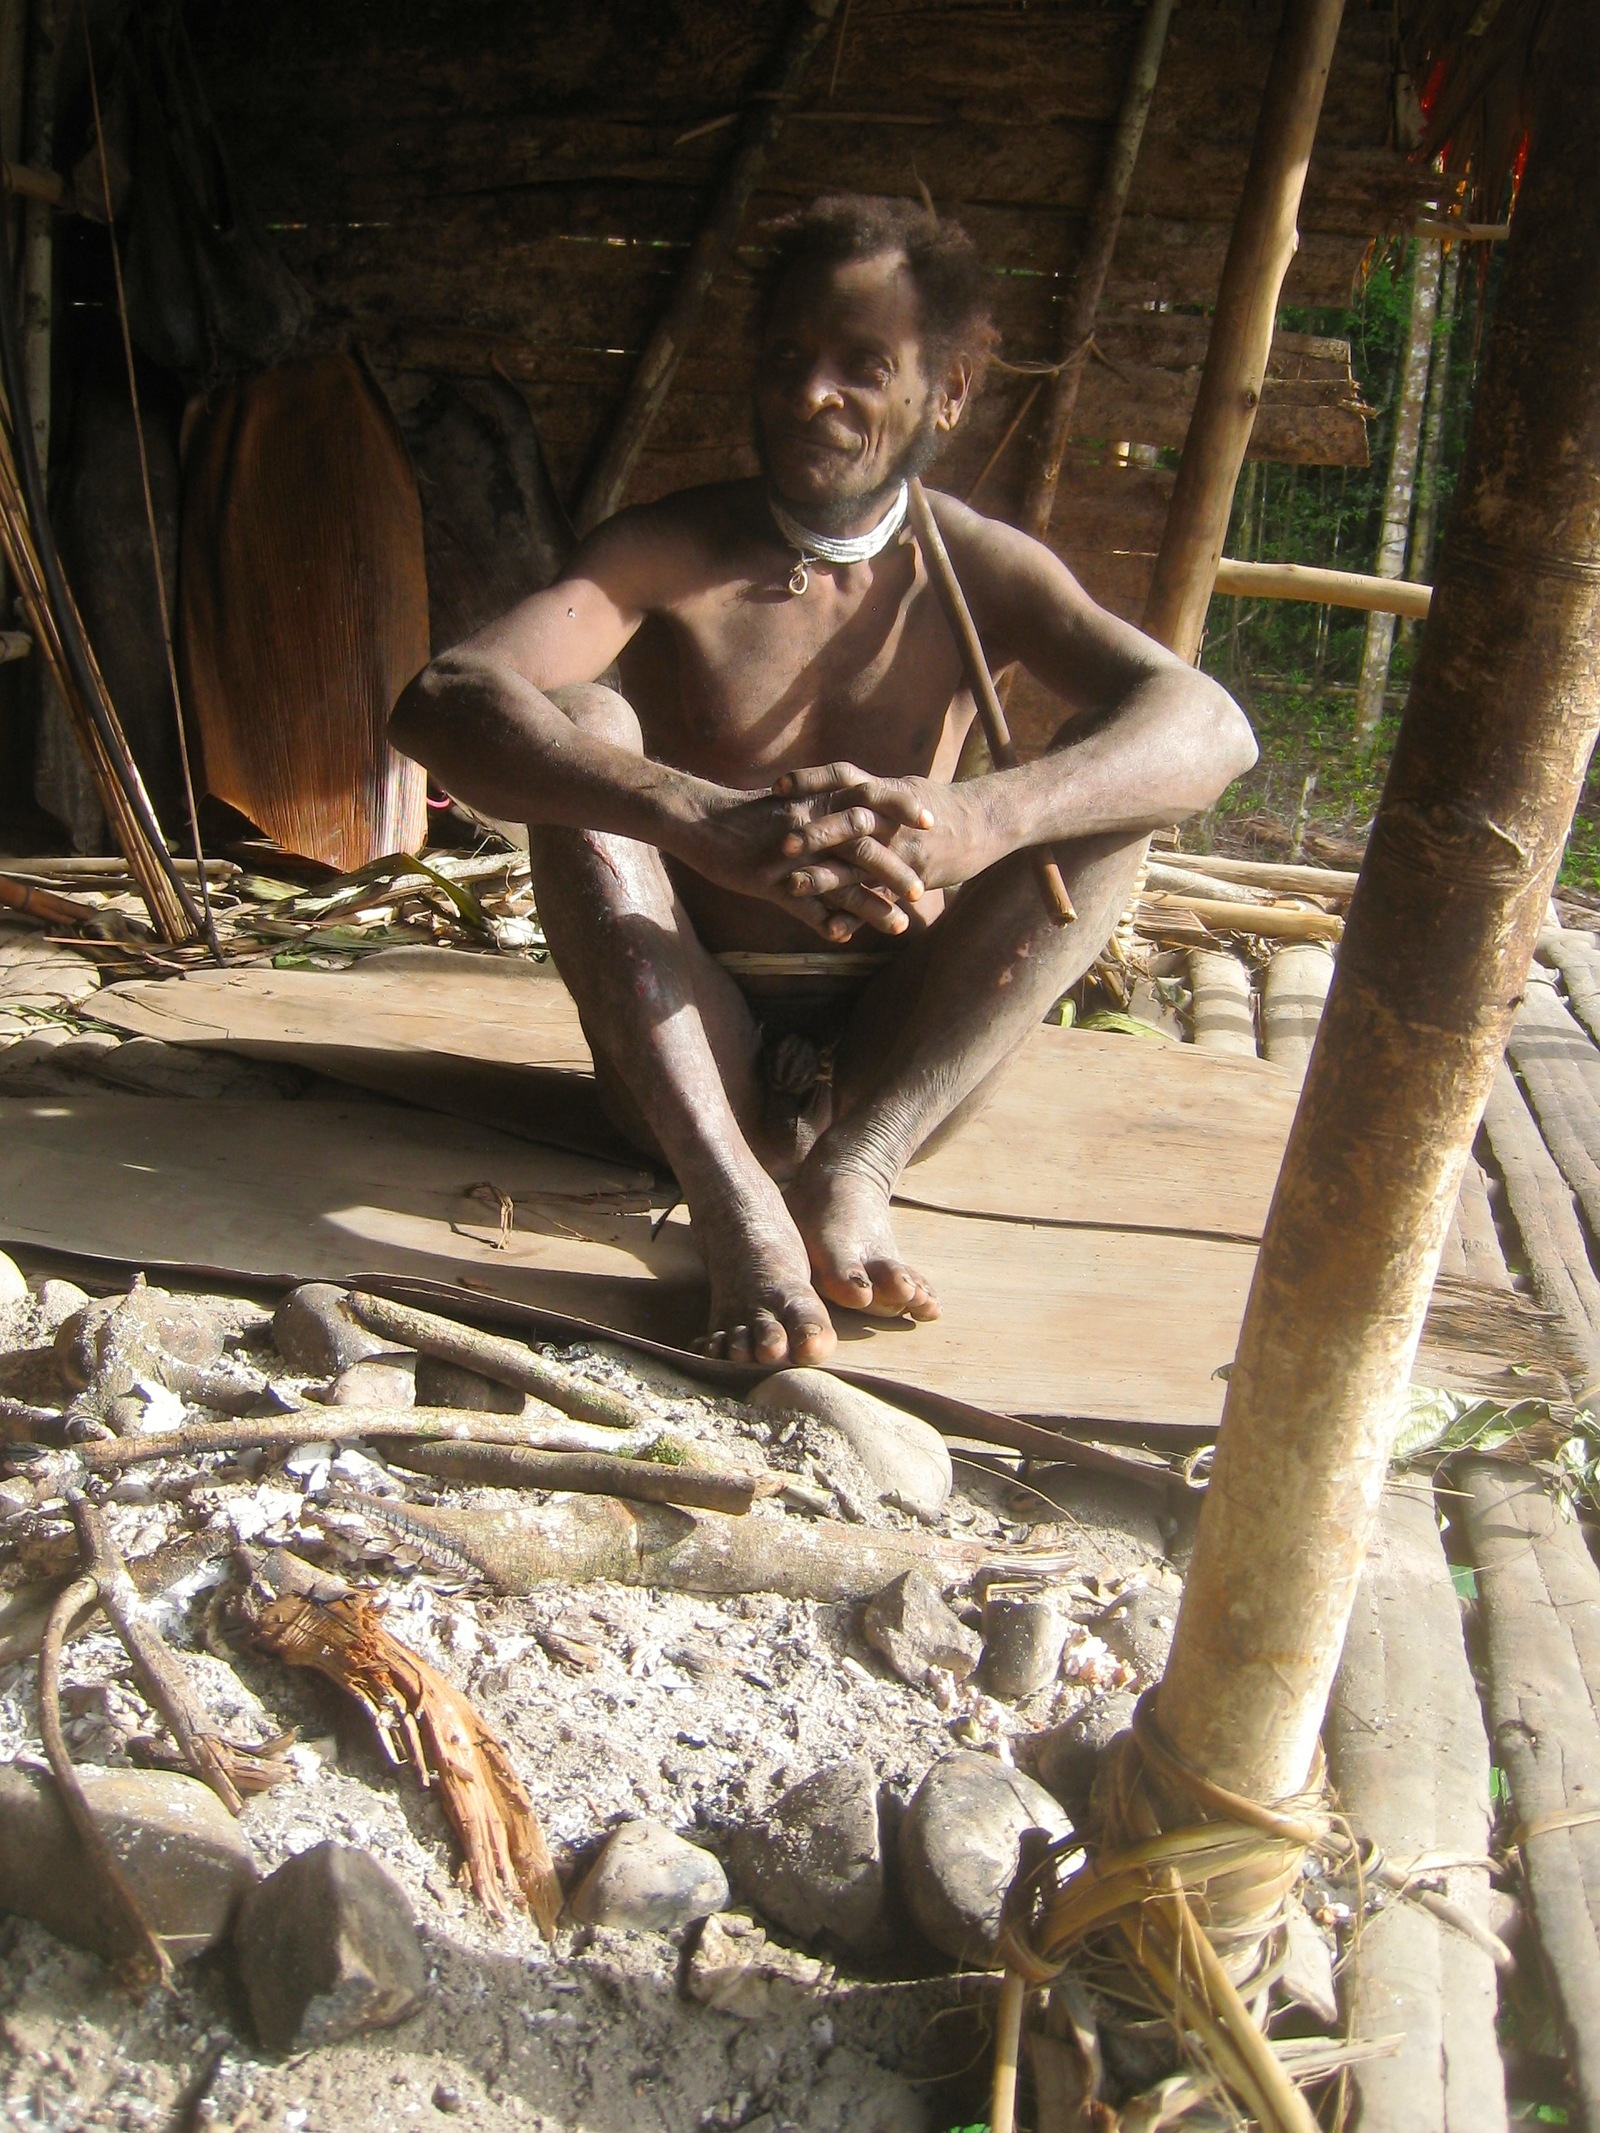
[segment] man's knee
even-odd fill
[[[630,704],[618,691],[599,681],[565,685],[548,690],[547,696],[581,729],[618,747],[637,752],[642,751],[642,733],[639,721]]]

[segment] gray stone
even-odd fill
[[[429,1356],[418,1356],[415,1367],[416,1404],[489,1413],[522,1414],[526,1403],[524,1392],[492,1380],[470,1369]]]
[[[932,1944],[961,1963],[994,1968],[1003,1900],[1017,1869],[1023,1833],[1039,1828],[1053,1841],[1071,1835],[1072,1824],[1058,1802],[1039,1784],[990,1756],[964,1751],[947,1756],[927,1773],[908,1807],[900,1828],[899,1855],[903,1893],[914,1920]]]
[[[684,1840],[658,1821],[644,1818],[623,1824],[614,1832],[568,1901],[570,1916],[582,1924],[668,1932],[725,1908],[729,1899],[728,1881],[720,1862],[710,1853]]]
[[[1152,1587],[1138,1586],[1125,1591],[1088,1625],[1116,1657],[1132,1668],[1145,1687],[1160,1679],[1165,1669],[1175,1633],[1179,1596]]]
[[[933,1672],[945,1672],[961,1682],[973,1672],[983,1649],[981,1637],[962,1622],[944,1600],[937,1580],[924,1568],[915,1567],[903,1573],[865,1604],[861,1631],[867,1644],[882,1654],[898,1676],[912,1686],[925,1686]]]
[[[863,1757],[826,1766],[784,1793],[763,1819],[736,1832],[730,1843],[730,1862],[741,1897],[775,1923],[807,1941],[822,1937],[860,1957],[881,1953],[890,1942],[876,1774]]]
[[[330,1404],[388,1409],[409,1409],[417,1403],[417,1356],[405,1351],[395,1350],[368,1357],[350,1365],[340,1372],[329,1395]]]
[[[427,1988],[424,1958],[407,1898],[397,1882],[365,1851],[325,1842],[290,1858],[252,1892],[241,1912],[234,1938],[254,2028],[263,2047],[276,2052],[302,2050],[401,2022],[419,2006]]]
[[[201,1369],[218,1361],[224,1350],[224,1329],[215,1308],[203,1300],[140,1284],[124,1295],[91,1301],[57,1327],[55,1349],[63,1377],[75,1391],[92,1387],[98,1399],[109,1400],[128,1394],[141,1379],[164,1384],[166,1359]]]
[[[1032,1738],[1028,1760],[1039,1781],[1063,1804],[1076,1821],[1084,1816],[1100,1759],[1111,1740],[1131,1726],[1137,1700],[1131,1691],[1115,1690],[1095,1697],[1062,1724]]]
[[[238,1824],[207,1785],[180,1773],[79,1767],[86,1798],[155,1933],[176,1963],[195,1957],[224,1937],[244,1894],[256,1882],[256,1871]],[[114,1953],[96,1884],[75,1829],[48,1773],[10,1763],[0,1767],[0,1908],[34,1920],[59,1937],[106,1957]]]
[[[52,1336],[62,1323],[91,1300],[76,1283],[51,1277],[39,1281],[33,1290],[34,1298],[44,1330]]]
[[[1070,1623],[1047,1595],[992,1587],[985,1596],[983,1624],[984,1651],[980,1682],[987,1693],[1006,1701],[1021,1702],[1056,1677]]]
[[[20,1270],[9,1256],[0,1251],[0,1308],[8,1308],[24,1301],[28,1296],[27,1283]]]
[[[374,1355],[397,1352],[393,1343],[370,1332],[351,1316],[345,1306],[347,1291],[331,1283],[306,1283],[291,1291],[280,1303],[273,1317],[273,1338],[281,1356],[293,1370],[307,1377],[332,1377],[352,1365]]]
[[[939,1512],[948,1498],[953,1474],[948,1449],[938,1431],[917,1417],[821,1369],[798,1368],[777,1372],[763,1381],[749,1397],[752,1405],[769,1414],[798,1413],[826,1422],[846,1439],[883,1498],[925,1516]]]

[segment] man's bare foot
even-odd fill
[[[707,1355],[736,1362],[770,1365],[817,1363],[831,1355],[838,1341],[826,1307],[811,1284],[807,1252],[776,1186],[759,1171],[743,1191],[726,1190],[694,1215],[693,1227],[704,1256],[712,1292],[709,1332],[696,1346]]]
[[[942,1314],[929,1282],[903,1262],[892,1228],[888,1191],[869,1173],[842,1167],[826,1168],[808,1160],[788,1192],[789,1205],[809,1253],[811,1269],[821,1294],[836,1304],[874,1315],[932,1321]]]

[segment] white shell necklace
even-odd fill
[[[872,560],[890,544],[905,522],[908,505],[908,487],[903,481],[885,514],[872,529],[861,535],[842,537],[825,536],[808,529],[791,516],[769,492],[767,499],[770,514],[785,542],[797,551],[797,559],[788,581],[789,592],[796,597],[803,595],[809,586],[809,564],[819,561],[837,565],[849,565]]]

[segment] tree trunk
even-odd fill
[[[1423,236],[1417,243],[1407,345],[1398,383],[1381,533],[1373,572],[1382,578],[1399,579],[1404,575],[1410,520],[1441,275],[1442,245],[1437,236]],[[1357,740],[1370,743],[1381,717],[1395,629],[1393,616],[1374,610],[1367,624],[1356,702],[1355,731]]]
[[[1450,390],[1451,347],[1463,247],[1455,243],[1443,261],[1433,338],[1433,347],[1417,483],[1415,514],[1409,560],[1409,577],[1420,583],[1431,582]],[[1411,625],[1402,622],[1402,640]]]
[[[1282,283],[1297,242],[1296,220],[1343,9],[1343,0],[1287,0],[1263,96],[1254,144],[1219,288],[1207,356],[1144,612],[1144,629],[1192,663],[1197,658],[1233,498],[1261,394]]]
[[[1600,718],[1600,131],[1600,10],[1572,6],[1557,16],[1467,456],[1440,561],[1431,617],[1256,1270],[1158,1716],[1174,1748],[1215,1783],[1268,1802],[1306,1782],[1382,1486],[1394,1426],[1466,1158],[1512,1023]]]

